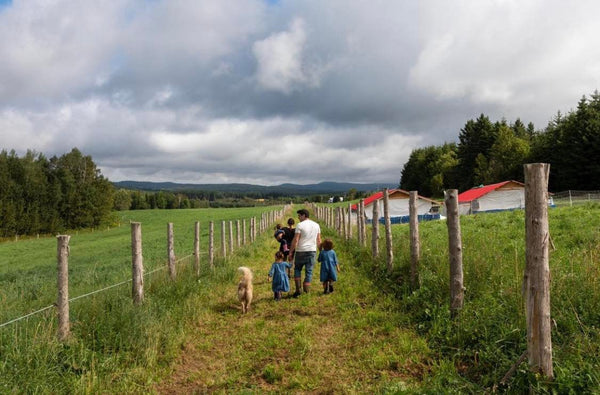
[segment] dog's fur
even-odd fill
[[[238,286],[238,297],[242,307],[242,313],[247,313],[250,307],[252,301],[253,295],[253,284],[252,286],[253,275],[252,271],[247,267],[239,267],[238,269],[242,274]]]

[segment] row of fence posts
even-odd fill
[[[526,353],[532,370],[549,378],[553,378],[551,331],[549,251],[550,236],[548,222],[548,181],[550,165],[544,163],[524,164],[525,191],[526,264],[524,274],[523,291],[526,301],[527,349]],[[464,300],[464,290],[462,244],[458,198],[458,189],[446,190],[445,203],[447,216],[450,298],[449,308],[453,318],[457,316],[463,306]],[[366,233],[367,224],[365,212],[364,199],[360,199],[356,208],[356,219],[353,218],[351,204],[346,207],[334,207],[312,206],[317,218],[324,222],[325,226],[332,228],[343,238],[352,239],[353,226],[357,232],[357,241],[360,246],[366,247],[367,241]],[[410,283],[414,290],[419,286],[420,241],[417,209],[418,191],[409,191],[410,271]],[[382,194],[386,249],[386,261],[388,272],[393,269],[394,262],[388,189],[384,189]],[[371,247],[373,259],[379,257],[379,204],[373,204]]]
[[[61,342],[69,338],[70,333],[69,310],[68,264],[70,235],[57,235],[57,248],[58,296],[57,300],[58,320],[58,337]],[[142,227],[140,222],[131,222],[132,279],[132,297],[134,305],[141,305],[144,300],[144,274],[142,240]],[[246,219],[235,221],[236,236],[234,239],[234,221],[228,221],[228,238],[226,233],[227,221],[221,221],[221,257],[226,258],[228,253],[233,253],[235,247],[239,247],[247,243],[247,226]],[[249,233],[248,237],[251,243],[255,241],[258,233],[263,233],[273,224],[284,216],[290,208],[287,204],[283,209],[262,213],[259,222],[256,217],[251,217],[249,223]],[[170,280],[176,280],[176,256],[174,248],[174,240],[173,223],[167,223],[167,264]],[[194,250],[193,271],[196,276],[200,276],[200,222],[196,221],[194,225]],[[215,257],[214,238],[214,221],[209,221],[207,265],[213,270]]]

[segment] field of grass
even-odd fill
[[[391,277],[377,267],[383,267],[383,262],[376,263],[375,268],[368,264],[366,273],[374,273],[386,293],[395,295],[399,304],[439,358],[449,364],[448,375],[437,374],[435,388],[442,389],[448,386],[467,392],[489,391],[493,388],[526,349],[525,307],[521,291],[525,262],[525,232],[523,211],[461,217],[465,295],[465,304],[457,320],[451,320],[449,314],[449,276],[447,230],[444,222],[431,222],[420,225],[422,257],[420,264],[420,288],[412,291],[408,284],[410,253],[408,225],[394,227],[395,261],[400,263]],[[600,392],[600,204],[589,204],[580,206],[552,209],[549,213],[551,238],[556,249],[550,251],[552,336],[554,371],[556,378],[552,383],[544,383],[528,372],[527,363],[522,364],[503,390],[514,392],[540,391],[575,392]]]
[[[167,254],[167,223],[172,222],[174,226],[174,247],[177,258],[185,257],[193,253],[194,241],[194,222],[200,221],[200,241],[201,259],[207,260],[209,222],[214,220],[214,246],[216,255],[220,253],[221,221],[225,220],[228,226],[230,221],[246,219],[246,234],[249,241],[249,218],[255,216],[259,221],[261,213],[274,209],[266,207],[253,208],[168,210],[144,210],[119,212],[121,226],[112,228],[92,231],[79,231],[71,233],[69,264],[69,297],[75,297],[131,278],[131,232],[130,221],[141,222],[144,266],[145,273],[165,266]],[[25,239],[14,242],[8,241],[0,244],[0,297],[3,307],[0,311],[0,323],[50,305],[56,301],[57,241],[53,236],[39,239]],[[151,277],[145,281],[152,281]]]
[[[312,294],[275,303],[265,277],[277,246],[269,231],[225,260],[218,260],[214,272],[203,265],[199,279],[191,273],[189,262],[183,262],[174,284],[163,270],[145,282],[146,298],[143,307],[133,307],[129,285],[71,303],[72,340],[64,344],[57,342],[54,310],[0,329],[0,392],[56,393],[131,392],[187,393],[194,392],[285,392],[434,393],[491,391],[526,348],[526,329],[521,286],[525,259],[523,211],[461,217],[465,282],[465,306],[454,321],[449,316],[447,230],[444,222],[420,223],[421,244],[420,287],[413,291],[408,285],[410,253],[407,225],[394,225],[395,268],[392,274],[386,273],[384,259],[373,262],[369,250],[358,247],[354,241],[342,241],[327,228],[323,234],[334,239],[343,268],[334,294],[321,296],[316,282]],[[553,342],[555,380],[549,384],[529,373],[525,361],[505,385],[496,388],[501,392],[600,392],[600,204],[550,210],[550,230],[556,250],[551,251]],[[56,239],[0,243],[0,303],[2,307],[0,322],[55,301]],[[124,225],[119,228],[91,234],[82,232],[71,239],[71,297],[131,277],[130,228]],[[177,256],[188,255],[192,250],[194,221],[201,221],[204,244],[208,220],[238,219],[261,215],[253,209],[126,212],[122,221],[142,221],[146,271],[166,263],[166,222],[174,222]],[[254,270],[256,302],[250,313],[242,317],[235,296],[237,266],[249,266]]]

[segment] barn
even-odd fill
[[[480,212],[492,212],[519,209],[525,208],[524,188],[524,184],[520,182],[511,180],[489,185],[482,185],[463,192],[458,195],[459,209],[459,214],[472,214]]]
[[[388,206],[390,213],[390,218],[392,223],[409,223],[409,192],[401,189],[390,189],[388,192]],[[440,215],[439,210],[442,204],[436,201],[419,195],[417,199],[417,213],[420,221],[440,219]],[[379,222],[384,223],[383,192],[378,192],[364,199],[365,212],[368,222],[372,221],[373,204],[378,204],[379,214],[380,215]],[[351,209],[356,212],[357,204],[353,204]]]

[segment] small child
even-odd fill
[[[280,248],[279,250],[285,255],[283,256],[288,255],[285,253],[289,253],[289,247],[287,241],[285,237],[285,232],[282,228],[281,224],[277,224],[275,228],[274,238],[280,243]]]
[[[328,294],[333,292],[333,282],[337,281],[337,274],[340,268],[336,253],[333,249],[333,243],[331,239],[325,239],[321,244],[318,258],[318,262],[321,262],[320,275],[320,280],[323,284],[324,294]]]
[[[290,286],[289,279],[286,270],[292,267],[292,264],[283,261],[284,255],[281,251],[277,251],[275,255],[276,260],[272,265],[270,270],[268,274],[268,280],[272,282],[272,288],[274,295],[274,299],[277,301],[281,300],[282,296],[282,292],[289,292]]]

